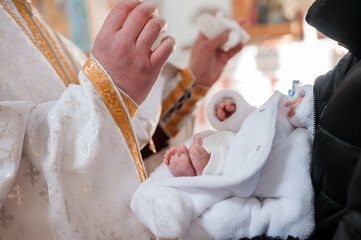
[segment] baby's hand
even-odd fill
[[[216,107],[216,114],[219,120],[223,121],[230,117],[236,110],[236,105],[233,99],[229,98],[224,98]]]
[[[285,104],[285,107],[291,107],[287,115],[288,117],[292,118],[294,116],[297,109],[302,102],[305,96],[305,93],[303,92],[301,92],[298,97],[296,97],[292,99]]]

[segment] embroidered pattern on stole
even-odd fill
[[[121,94],[122,100],[118,94],[118,90],[116,90],[106,74],[103,70],[92,57],[89,57],[87,61],[83,67],[83,72],[87,78],[91,81],[94,87],[100,95],[111,114],[112,114],[113,118],[120,129],[126,141],[129,150],[132,156],[141,183],[147,179],[144,167],[136,140],[129,117],[128,118],[127,110],[129,111],[129,115],[134,116],[136,111],[136,106],[125,94]],[[127,111],[124,106],[126,104]]]
[[[64,83],[66,87],[70,84],[70,81],[75,84],[79,84],[76,74],[71,68],[64,56],[62,54],[55,40],[51,36],[44,25],[40,21],[36,16],[33,16],[34,19],[31,18],[26,8],[24,1],[20,0],[15,0],[13,2],[23,19],[26,23],[30,30],[32,34],[32,36],[29,32],[20,19],[14,14],[6,3],[2,0],[0,0],[0,3],[6,11],[24,32],[33,43],[43,54],[52,66]],[[32,6],[27,2],[29,10]],[[70,56],[70,60],[73,65],[74,62]],[[68,51],[61,44],[65,52]],[[46,40],[46,37],[51,45],[51,47]],[[61,66],[56,57],[58,57],[60,62],[61,62]],[[35,25],[38,24],[39,28]],[[59,38],[56,36],[60,43]],[[52,45],[53,51],[51,48]],[[68,54],[66,53],[69,58]]]
[[[162,103],[162,111],[160,124],[168,136],[174,136],[178,133],[179,129],[179,125],[184,118],[192,110],[198,101],[200,99],[205,96],[208,91],[208,88],[200,86],[195,86],[193,80],[193,76],[188,68],[181,70],[182,80],[178,85],[169,95]]]

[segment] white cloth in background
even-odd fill
[[[234,138],[226,154],[224,162],[211,158],[209,164],[217,165],[224,164],[222,175],[205,175],[194,177],[173,177],[165,164],[161,165],[150,177],[146,182],[142,183],[132,198],[131,207],[141,221],[157,236],[163,238],[198,239],[234,239],[264,235],[286,239],[288,235],[302,239],[306,239],[314,229],[313,189],[309,172],[311,155],[312,133],[304,128],[295,128],[289,121],[287,117],[288,108],[283,106],[290,98],[276,92],[266,103],[251,113],[244,121],[240,119],[239,123],[240,129]],[[312,112],[312,97],[304,100],[301,105]],[[293,122],[300,123],[298,115],[301,113],[297,111]],[[306,93],[312,95],[312,90]]]
[[[222,12],[216,12],[218,13],[214,16],[210,14],[204,14],[200,16],[197,20],[197,25],[200,31],[209,39],[211,39],[219,35],[225,31],[230,30],[227,42],[222,45],[223,50],[228,50],[234,47],[240,43],[245,43],[249,41],[250,37],[248,33],[234,20],[230,18],[225,17]]]

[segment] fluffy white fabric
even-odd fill
[[[208,104],[207,109],[207,113],[210,124],[216,129],[222,131],[228,130],[234,132],[238,132],[245,118],[252,112],[257,108],[252,106],[236,91],[230,89],[226,89],[218,92],[211,98]],[[221,121],[216,115],[216,109],[220,102],[226,98],[228,98],[233,100],[236,106],[236,112],[226,119],[227,120]]]
[[[211,39],[219,35],[225,31],[230,29],[229,37],[226,43],[221,47],[225,50],[231,49],[240,43],[245,43],[250,40],[250,36],[236,21],[226,17],[219,11],[215,16],[208,14],[201,15],[197,20],[197,25],[199,29],[207,38]]]
[[[145,225],[157,236],[163,238],[196,239],[236,239],[244,237],[252,237],[264,234],[268,236],[285,238],[289,235],[303,239],[307,238],[314,229],[313,189],[309,173],[312,139],[312,134],[304,128],[295,129],[287,119],[286,115],[288,110],[283,105],[290,99],[277,91],[266,103],[247,117],[233,140],[224,163],[223,174],[219,176],[207,175],[192,177],[173,177],[165,164],[161,165],[138,189],[132,197],[131,208]]]
[[[233,141],[235,136],[235,132],[229,131],[218,131],[206,130],[208,131],[203,131],[199,133],[201,137],[203,142],[203,146],[211,155],[211,156],[207,165],[203,171],[203,175],[220,175],[223,173],[224,163],[226,157],[228,153],[229,148]],[[188,147],[193,143],[193,138],[189,138],[184,144]]]

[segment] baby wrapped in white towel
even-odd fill
[[[131,207],[143,223],[157,236],[163,238],[194,239],[235,239],[265,235],[285,239],[289,236],[305,239],[311,234],[314,228],[313,192],[309,169],[312,140],[312,86],[305,86],[298,89],[294,99],[277,92],[263,105],[257,109],[251,107],[239,96],[229,90],[220,93],[211,100],[208,112],[212,121],[219,130],[233,130],[202,134],[203,144],[198,142],[211,156],[202,173],[202,166],[191,174],[196,176],[175,177],[172,172],[177,175],[177,169],[172,169],[172,161],[180,160],[181,151],[165,156],[168,165],[162,164],[138,189],[132,198]],[[223,121],[214,114],[215,105],[221,103],[220,99],[234,99],[236,111]],[[181,169],[188,169],[188,165],[182,166],[180,161],[176,165]],[[190,153],[188,159],[193,167]],[[238,127],[239,131],[233,133]]]

